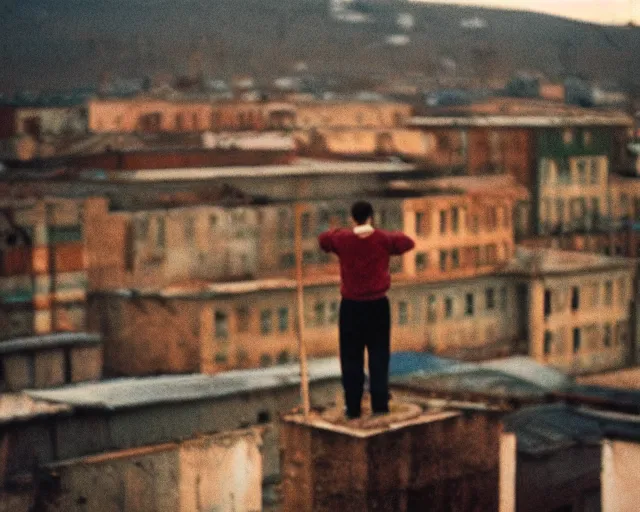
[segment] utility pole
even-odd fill
[[[295,231],[294,235],[295,251],[297,294],[297,329],[299,348],[300,374],[301,380],[300,384],[304,418],[308,422],[310,410],[309,385],[307,359],[306,347],[304,337],[304,306],[303,283],[303,263],[302,240],[302,231],[301,218],[303,211],[303,204],[296,203],[294,207],[294,213]]]

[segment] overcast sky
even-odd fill
[[[640,0],[414,0],[426,2],[446,4],[473,5],[514,9],[522,9],[553,14],[584,20],[608,24],[614,23],[619,24],[628,23],[632,14],[635,23],[640,24]]]

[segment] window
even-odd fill
[[[611,324],[606,324],[604,325],[603,334],[603,344],[606,348],[611,346],[612,338],[612,328]]]
[[[453,299],[450,297],[446,297],[445,300],[445,317],[450,319],[453,315],[453,306],[454,308]]]
[[[470,248],[470,254],[471,260],[475,265],[476,267],[480,267],[482,264],[480,251],[480,247],[479,246],[475,246],[475,247]]]
[[[457,248],[452,250],[451,254],[452,260],[452,267],[455,268],[459,268],[460,264],[459,249],[458,250]]]
[[[292,237],[290,218],[288,212],[285,210],[280,210],[278,213],[278,238],[283,239]]]
[[[590,183],[593,184],[598,184],[600,180],[599,171],[599,169],[597,159],[593,158],[589,161],[590,167]]]
[[[492,288],[488,288],[485,292],[486,306],[487,310],[493,310],[495,307],[495,296],[494,289]]]
[[[69,225],[65,226],[50,226],[48,229],[49,242],[55,244],[55,243],[74,242],[82,240],[82,226],[78,225]]]
[[[447,251],[440,251],[439,256],[439,263],[440,271],[445,272],[447,269],[447,255],[448,257]]]
[[[405,301],[400,301],[398,304],[398,321],[399,325],[406,325],[408,322],[408,305]]]
[[[624,306],[626,299],[626,283],[624,279],[620,278],[618,281],[617,285],[618,291],[618,302],[620,306]]]
[[[416,271],[420,272],[425,270],[427,268],[428,264],[427,254],[423,252],[418,252],[415,256],[415,263]]]
[[[162,217],[158,217],[156,225],[156,248],[161,249],[165,248],[166,237],[165,232],[165,219]]]
[[[507,307],[507,302],[508,294],[507,289],[506,287],[502,287],[500,293],[500,306],[503,311],[506,311]]]
[[[280,307],[278,310],[278,324],[279,332],[287,332],[289,329],[289,309],[286,307]]]
[[[423,236],[424,234],[424,214],[421,212],[416,212],[415,219],[415,231],[417,236]]]
[[[325,324],[326,316],[325,302],[316,302],[314,309],[314,320],[316,326],[321,326]]]
[[[547,317],[551,315],[552,311],[552,294],[551,290],[547,289],[545,289],[544,294],[544,316]]]
[[[583,185],[587,184],[587,167],[586,163],[583,159],[579,159],[577,163],[578,178],[578,182]]]
[[[506,230],[510,227],[511,223],[511,214],[510,209],[506,206],[505,205],[502,209],[502,213],[503,217],[502,218],[503,222],[503,226]]]
[[[497,225],[497,211],[496,207],[489,207],[487,213],[487,227],[491,230],[496,229]]]
[[[427,323],[435,323],[437,320],[437,300],[435,295],[429,295],[427,303]]]
[[[553,333],[549,331],[545,331],[544,336],[544,354],[547,355],[551,354],[553,342]]]
[[[215,214],[211,214],[209,217],[209,225],[210,229],[213,229],[217,227],[218,225],[219,220],[217,215]]]
[[[574,328],[573,331],[573,352],[575,353],[579,352],[579,351],[581,347],[581,332],[580,328]]]
[[[195,238],[195,219],[190,216],[186,218],[185,223],[185,238],[187,242],[193,242]]]
[[[440,232],[441,234],[445,234],[447,230],[447,212],[441,209],[440,214]]]
[[[474,234],[479,232],[479,217],[476,213],[471,216],[471,230]]]
[[[221,340],[226,340],[228,337],[228,317],[226,313],[222,311],[215,311],[214,319],[214,323],[215,337]]]
[[[565,145],[569,145],[573,143],[574,138],[574,134],[572,129],[566,129],[563,131],[562,138]]]
[[[272,321],[272,309],[261,310],[260,319],[260,326],[261,334],[266,335],[271,333],[273,328]]]
[[[592,135],[591,131],[587,130],[584,130],[582,134],[582,138],[583,146],[586,147],[590,146],[592,142]]]
[[[329,229],[330,223],[330,215],[328,210],[322,209],[319,213],[318,231],[323,232]]]
[[[613,297],[613,284],[610,280],[605,282],[604,297],[604,303],[609,306],[612,305]]]
[[[580,309],[580,288],[578,287],[572,287],[571,298],[571,307],[573,311],[576,311]]]
[[[465,314],[468,316],[473,316],[474,312],[474,295],[470,293],[468,293],[467,295],[466,293],[465,308]]]
[[[302,237],[307,238],[311,235],[311,217],[310,213],[306,212],[301,214],[301,227]]]
[[[458,233],[459,225],[459,208],[455,207],[451,209],[451,228],[454,233]]]
[[[339,304],[337,301],[333,301],[330,303],[329,312],[329,316],[328,321],[330,324],[334,324],[338,322],[339,316]]]
[[[295,263],[295,257],[293,253],[286,253],[281,255],[280,260],[280,267],[283,269],[289,269],[294,267]]]
[[[616,343],[623,345],[627,344],[628,340],[628,328],[629,324],[625,321],[617,322],[616,327],[617,334],[616,339]]]
[[[302,255],[304,264],[311,264],[315,263],[315,254],[314,252],[309,250],[305,250]]]
[[[486,255],[487,263],[492,264],[496,263],[497,261],[497,247],[495,244],[491,244],[486,247]]]
[[[249,310],[247,306],[241,306],[236,309],[237,328],[238,332],[247,332],[249,329]]]

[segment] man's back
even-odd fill
[[[326,232],[320,235],[319,240],[320,245],[323,250],[337,254],[340,260],[341,278],[341,293],[344,299],[361,300],[374,300],[384,297],[390,286],[389,261],[391,255],[399,255],[413,248],[414,242],[404,234],[375,229],[358,235],[349,229],[340,229]]]

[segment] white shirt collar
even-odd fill
[[[363,225],[359,225],[354,227],[353,230],[354,234],[359,235],[372,233],[375,229],[369,224],[365,224]]]

